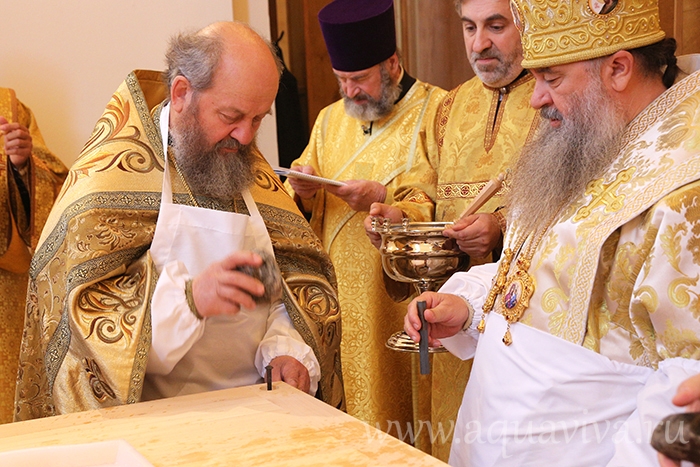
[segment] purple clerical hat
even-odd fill
[[[333,69],[349,72],[367,69],[389,58],[396,50],[396,41],[393,0],[334,0],[319,11],[318,17]]]

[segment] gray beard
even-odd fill
[[[513,50],[508,56],[504,56],[502,52],[493,44],[489,49],[485,50],[481,53],[473,52],[469,58],[470,64],[474,72],[481,81],[488,86],[493,87],[506,85],[513,81],[519,73],[517,67],[522,59],[519,49]],[[495,67],[488,69],[482,69],[477,64],[477,60],[483,58],[496,58],[500,61]]]
[[[341,86],[340,93],[343,98],[346,114],[359,120],[366,121],[374,121],[389,114],[393,109],[396,101],[401,93],[401,84],[392,82],[387,70],[383,65],[380,69],[381,77],[381,94],[378,100],[365,93],[359,94],[356,98],[368,99],[365,104],[358,104],[344,93]]]
[[[534,140],[525,146],[515,166],[510,193],[508,197],[509,219],[520,232],[533,232],[550,224],[554,215],[562,215],[566,208],[583,194],[588,183],[603,174],[617,155],[619,140],[626,124],[618,107],[606,93],[598,77],[593,77],[588,87],[579,94],[571,96],[573,113],[569,118],[563,119],[559,128],[552,127],[548,118],[560,115],[554,108],[543,108],[540,112],[543,120]]]
[[[248,145],[242,145],[235,139],[228,137],[213,146],[208,148],[201,126],[196,116],[197,106],[195,103],[187,112],[183,119],[182,128],[171,128],[174,156],[190,188],[195,196],[203,196],[213,198],[222,202],[229,202],[234,199],[235,195],[250,187],[254,181],[254,168],[256,157],[254,152],[255,142]],[[223,148],[235,148],[239,151],[233,154],[223,152]]]

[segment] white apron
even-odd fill
[[[166,397],[228,387],[253,384],[263,381],[255,365],[258,346],[265,335],[271,311],[270,305],[260,306],[253,310],[244,310],[233,316],[215,316],[198,321],[188,309],[184,317],[175,313],[161,318],[158,313],[171,306],[166,297],[157,298],[158,286],[152,304],[153,338],[152,352],[157,351],[159,335],[157,326],[179,328],[188,325],[197,327],[195,331],[178,329],[174,334],[187,337],[181,344],[166,342],[167,352],[160,359],[178,361],[171,371],[150,371],[159,366],[152,363],[150,355],[143,400]],[[265,224],[248,189],[242,194],[251,216],[172,203],[172,191],[167,153],[169,105],[162,109],[160,123],[165,159],[161,206],[150,253],[160,275],[167,266],[193,277],[199,275],[213,262],[217,262],[234,252],[258,249],[274,254]],[[162,334],[172,339],[173,332],[168,328],[169,334]]]
[[[653,373],[652,369],[613,361],[604,356],[521,323],[510,326],[513,343],[507,347],[501,342],[508,326],[502,315],[493,312],[488,315],[485,332],[479,339],[472,370],[459,413],[450,458],[450,465],[475,467],[500,466],[580,466],[591,467],[607,465],[614,453],[620,430],[637,406],[637,395]]]

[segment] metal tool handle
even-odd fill
[[[421,322],[419,349],[420,365],[420,373],[423,375],[430,374],[429,346],[428,337],[429,332],[428,325],[425,319],[424,313],[427,306],[426,301],[418,301],[417,304],[418,315]]]

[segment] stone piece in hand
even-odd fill
[[[676,461],[688,461],[700,465],[700,412],[696,413],[679,413],[665,417],[653,431],[651,443],[652,447],[669,458]]]
[[[260,267],[255,267],[247,265],[240,266],[235,269],[259,280],[263,283],[265,291],[262,296],[252,296],[257,305],[263,305],[273,303],[282,298],[282,277],[279,268],[273,255],[261,250],[252,251],[257,254],[262,258],[263,262]]]

